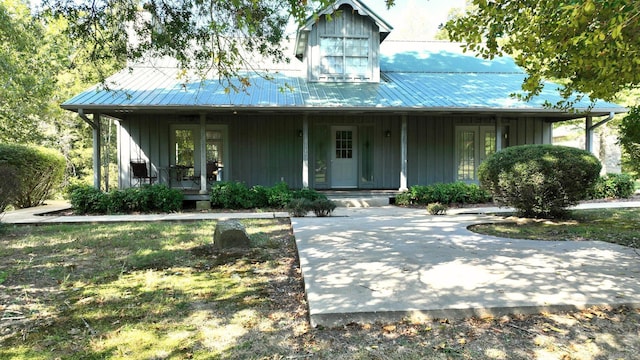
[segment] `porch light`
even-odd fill
[[[389,138],[390,136],[391,138],[391,132],[390,130],[386,130],[385,133],[385,137]]]
[[[297,132],[298,137],[303,137],[303,131],[302,130],[298,130],[298,134]]]

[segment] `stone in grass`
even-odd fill
[[[246,249],[250,248],[250,240],[245,228],[241,223],[235,220],[224,220],[217,223],[214,233],[213,240],[213,246],[215,250],[238,249]]]

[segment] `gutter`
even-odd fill
[[[595,124],[592,125],[587,128],[588,131],[592,131],[598,127],[612,120],[615,114],[614,112],[610,112],[607,118],[604,119]]]
[[[77,112],[80,117],[94,129],[97,127],[95,122],[89,119],[82,108],[78,108],[78,110]]]

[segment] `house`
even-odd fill
[[[131,161],[144,162],[153,180],[204,195],[214,181],[240,181],[250,185],[272,185],[283,180],[293,188],[336,189],[382,189],[403,190],[412,185],[459,181],[476,182],[478,165],[489,155],[502,148],[523,144],[552,143],[552,123],[584,117],[588,128],[626,110],[612,103],[599,102],[591,109],[588,104],[577,103],[574,108],[585,112],[566,112],[545,107],[560,100],[554,85],[547,85],[541,95],[527,103],[510,96],[518,92],[526,75],[510,58],[482,59],[461,52],[459,44],[432,42],[402,42],[384,41],[393,28],[359,0],[340,0],[299,29],[293,52],[298,61],[294,68],[279,69],[275,63],[270,80],[248,71],[252,85],[247,92],[228,92],[217,80],[186,82],[178,79],[176,68],[162,63],[137,65],[108,78],[109,90],[98,87],[87,90],[62,104],[63,108],[77,113],[98,130],[101,115],[118,119],[118,145],[119,187],[135,186],[141,179],[132,176]],[[337,9],[340,14],[327,19]],[[291,86],[294,91],[281,91]],[[99,156],[98,140],[95,157]]]

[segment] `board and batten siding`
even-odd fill
[[[227,127],[227,149],[224,179],[243,182],[250,186],[255,185],[272,186],[283,180],[293,188],[302,188],[302,114],[269,112],[232,115],[207,114],[206,125],[223,125]],[[545,143],[551,143],[551,123],[535,117],[502,117],[497,123],[495,118],[466,116],[430,116],[408,115],[407,119],[408,161],[408,185],[426,185],[440,182],[445,183],[455,181],[455,135],[457,126],[495,126],[499,123],[505,136],[503,140],[505,146]],[[318,158],[330,159],[332,149],[331,126],[353,125],[358,129],[359,147],[366,145],[371,146],[369,178],[364,177],[362,155],[358,165],[358,189],[396,189],[400,186],[401,152],[400,144],[402,115],[393,114],[363,114],[359,115],[309,114],[309,172],[310,186],[319,189],[330,188],[330,164],[326,164],[328,168],[326,181],[320,183],[315,176],[315,168]],[[159,182],[168,183],[167,173],[159,170],[170,165],[170,146],[172,126],[179,125],[199,126],[199,116],[157,115],[139,115],[119,121],[118,131],[118,160],[120,168],[119,181],[121,189],[131,186],[130,160],[143,160],[149,162],[153,175],[159,176]],[[361,148],[359,155],[365,154]]]
[[[257,185],[272,186],[281,181],[287,182],[291,187],[298,188],[302,186],[302,138],[298,135],[302,128],[302,117],[298,115],[287,115],[267,114],[229,115],[207,114],[206,125],[224,125],[228,127],[227,148],[229,152],[225,166],[224,180],[242,181],[248,185]],[[130,160],[143,160],[151,165],[152,174],[159,176],[159,182],[168,183],[167,172],[159,170],[171,166],[171,126],[189,125],[197,128],[201,124],[198,116],[181,117],[177,116],[142,115],[120,121],[118,129],[118,159],[120,170],[119,184],[121,188],[131,187]]]
[[[302,130],[302,115],[270,114],[250,114],[248,115],[236,115],[229,121],[230,153],[232,169],[227,179],[241,181],[250,186],[255,185],[272,186],[282,181],[286,182],[291,188],[302,188],[302,137],[298,135]]]
[[[169,139],[169,130],[167,118],[150,115],[145,115],[129,120],[120,120],[117,133],[118,139],[118,165],[120,169],[119,176],[119,188],[126,188],[131,186],[131,180],[132,176],[130,166],[131,161],[141,160],[150,164],[150,171],[153,176],[160,176],[159,181],[167,181],[166,176],[158,170],[169,165],[169,151],[168,147]]]
[[[408,185],[427,185],[437,183],[448,183],[456,180],[455,172],[456,168],[455,138],[456,126],[496,126],[495,117],[489,118],[466,116],[408,116]],[[552,124],[541,118],[529,117],[506,117],[500,119],[502,130],[507,136],[503,143],[508,146],[531,144],[551,144]]]

